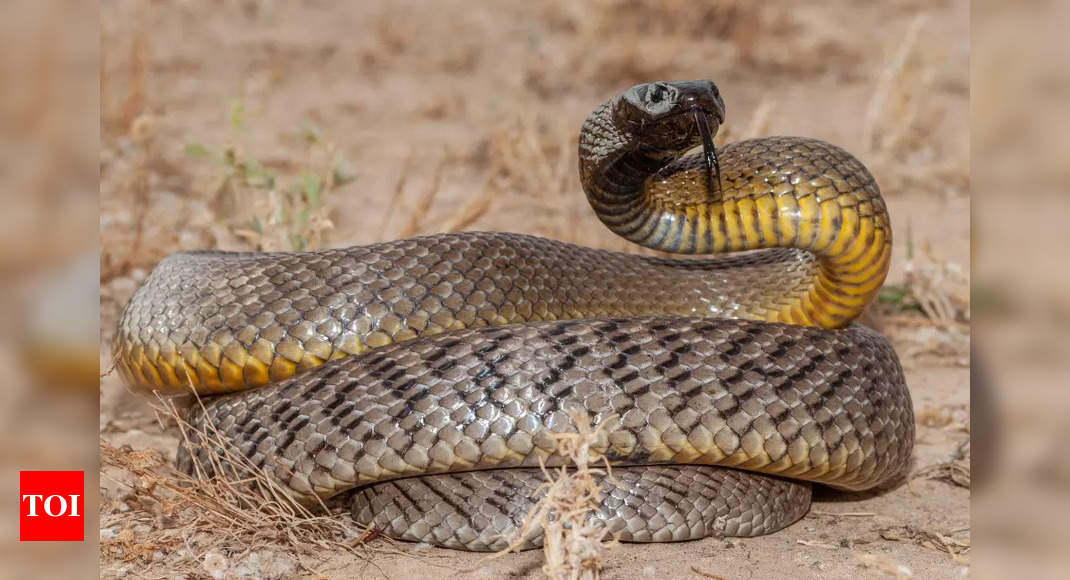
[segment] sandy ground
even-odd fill
[[[439,231],[467,229],[517,231],[611,249],[630,248],[602,227],[586,206],[575,175],[575,136],[584,117],[607,97],[634,83],[657,79],[713,78],[726,98],[729,119],[718,141],[773,134],[809,135],[847,147],[871,167],[887,199],[897,240],[889,286],[906,289],[913,298],[882,303],[867,320],[889,336],[901,356],[919,420],[914,468],[904,484],[875,494],[820,493],[809,516],[770,537],[611,548],[604,577],[845,578],[870,577],[959,578],[969,574],[969,274],[968,3],[964,1],[862,3],[720,2],[617,0],[542,3],[502,2],[478,8],[453,0],[436,3],[434,10],[414,2],[187,2],[104,1],[102,23],[101,284],[102,345],[109,344],[119,309],[154,263],[173,250],[197,248],[246,249],[345,246]],[[357,550],[295,555],[278,546],[250,546],[224,539],[163,542],[172,518],[147,516],[129,488],[131,474],[105,462],[101,507],[101,572],[106,576],[230,575],[287,576],[313,572],[330,577],[537,577],[542,553],[530,552],[485,562],[477,555],[374,540]],[[174,455],[175,432],[159,425],[146,399],[125,391],[114,373],[101,380],[101,445]]]

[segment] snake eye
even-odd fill
[[[666,96],[667,90],[665,86],[658,83],[648,94],[648,99],[650,103],[655,104],[660,103],[664,100]]]
[[[633,86],[621,95],[624,101],[629,107],[627,114],[633,116],[635,121],[641,123],[654,119],[658,119],[670,113],[676,104],[679,94],[678,90],[670,83],[660,82],[653,82]]]

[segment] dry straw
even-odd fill
[[[539,489],[536,496],[541,496],[512,537],[508,546],[493,557],[497,557],[519,549],[530,538],[542,530],[544,562],[542,570],[547,577],[557,580],[594,580],[600,577],[600,572],[605,562],[605,550],[615,542],[608,530],[589,517],[599,509],[602,490],[595,478],[602,475],[610,476],[608,461],[591,447],[598,446],[600,431],[608,422],[603,422],[593,429],[586,413],[578,412],[571,415],[578,431],[572,433],[556,433],[551,435],[556,444],[555,453],[568,459],[570,464],[552,471],[542,466],[547,481]],[[591,464],[604,463],[605,469],[592,468]]]
[[[102,512],[102,530],[113,520],[124,528],[112,538],[102,540],[102,553],[109,553],[122,560],[154,567],[156,551],[171,554],[166,563],[166,572],[204,574],[207,565],[225,575],[227,567],[241,561],[254,552],[286,553],[295,556],[295,569],[316,574],[318,562],[342,550],[364,558],[362,542],[372,535],[372,531],[357,525],[346,514],[334,515],[324,504],[311,508],[301,505],[279,482],[236,450],[207,421],[203,427],[191,427],[171,399],[160,398],[160,406],[156,410],[161,423],[177,422],[184,445],[193,445],[208,450],[206,462],[194,461],[194,474],[182,473],[156,451],[139,451],[101,443],[102,474],[106,479],[109,467],[127,475],[116,484],[129,489],[127,504],[136,500],[136,507],[117,510],[115,519]],[[211,562],[205,560],[206,555],[215,555]]]

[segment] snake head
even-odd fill
[[[710,136],[716,133],[725,117],[725,104],[715,84],[708,80],[690,81],[661,81],[636,85],[622,93],[613,112],[614,120],[620,127],[626,127],[636,143],[641,143],[646,147],[664,151],[668,154],[682,152],[702,143],[703,135],[696,120],[701,115]]]

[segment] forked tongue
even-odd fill
[[[705,162],[707,173],[707,184],[709,193],[713,194],[713,177],[715,172],[719,189],[722,188],[720,168],[716,153],[716,149],[714,145],[711,132],[704,112],[696,106],[692,110],[702,139]]]

